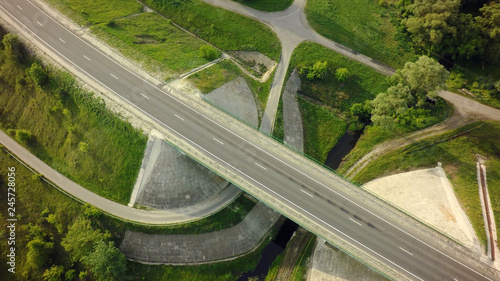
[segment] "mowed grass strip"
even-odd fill
[[[109,22],[109,21],[129,15],[141,12],[143,8],[143,5],[136,1],[132,0],[88,0],[84,1],[78,0],[47,0],[48,3],[70,17],[78,23],[85,26],[96,24]]]
[[[460,203],[470,220],[481,242],[485,245],[486,239],[478,188],[476,165],[476,155],[481,155],[487,158],[486,165],[490,199],[492,204],[498,233],[500,233],[500,187],[500,147],[499,143],[500,137],[500,122],[484,122],[471,124],[445,134],[427,139],[380,157],[363,169],[354,179],[362,184],[378,177],[423,168],[435,167],[437,162],[441,162],[448,176],[451,180],[456,195]]]
[[[234,1],[257,10],[265,11],[270,12],[282,11],[289,7],[293,2],[293,0],[232,0]]]
[[[260,52],[278,62],[281,50],[281,46],[277,37],[268,27],[256,20],[205,3],[200,0],[186,0],[182,1],[174,0],[144,0],[143,2],[160,13],[186,29],[221,49],[225,51],[237,50],[256,51]]]
[[[298,100],[304,127],[304,153],[321,163],[325,163],[329,152],[345,133],[347,127],[347,123],[340,119],[332,112],[327,108],[313,103],[299,96]]]
[[[375,0],[308,0],[306,7],[306,15],[310,26],[323,36],[353,49],[363,54],[388,65],[397,68],[401,67],[406,61],[410,60],[413,54],[401,49],[394,37],[396,30],[390,21],[390,11],[386,8],[379,6]]]
[[[349,59],[333,51],[318,44],[310,42],[306,42],[300,44],[295,50],[292,56],[288,74],[295,68],[299,70],[305,66],[311,66],[318,61],[327,61],[330,70],[324,79],[319,79],[309,80],[301,75],[301,86],[300,90],[302,94],[325,104],[330,107],[345,111],[349,110],[350,106],[355,103],[362,103],[366,100],[373,99],[377,94],[386,90],[389,85],[386,76],[378,73],[369,67]],[[347,68],[350,74],[348,78],[343,82],[338,81],[335,77],[335,70],[338,68]]]
[[[144,13],[138,15],[115,20],[110,24],[101,24],[93,28],[93,30],[100,29],[110,34],[131,47],[145,55],[161,63],[162,67],[166,68],[178,73],[183,73],[209,62],[206,58],[202,57],[199,50],[201,46],[206,45],[203,41],[182,30],[171,24],[172,22],[155,13]],[[124,54],[128,55],[125,49]]]
[[[1,50],[0,58],[0,128],[12,134],[17,130],[28,130],[32,136],[24,145],[40,159],[77,183],[101,196],[123,204],[128,203],[141,163],[147,137],[127,123],[121,120],[106,108],[103,102],[81,88],[69,74],[54,70],[49,72],[48,82],[40,88],[26,73],[32,60],[23,65],[9,61]]]

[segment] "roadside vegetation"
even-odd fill
[[[494,187],[500,185],[500,147],[497,143],[500,139],[500,122],[477,122],[438,136],[426,139],[379,157],[358,173],[354,179],[362,184],[378,177],[424,168],[435,167],[440,161],[453,185],[455,193],[462,207],[468,216],[481,242],[486,244],[486,236],[482,214],[478,188],[476,168],[476,155],[486,156],[487,178],[490,196],[497,227],[497,234],[500,229],[500,210],[496,207],[500,201],[500,190]]]
[[[229,82],[238,77],[242,77],[244,78],[255,97],[258,105],[259,115],[261,115],[265,108],[267,101],[273,77],[272,75],[266,82],[262,83],[251,78],[245,74],[230,60],[223,60],[218,63],[200,71],[188,77],[189,81],[193,82],[196,87],[206,94]]]
[[[330,151],[344,134],[347,127],[347,123],[339,118],[328,108],[311,102],[304,98],[299,96],[298,101],[303,121],[304,131],[304,153],[321,163],[325,162]]]
[[[111,22],[115,19],[142,12],[143,7],[139,2],[131,0],[89,0],[85,1],[73,0],[46,0],[49,4],[68,16],[82,26],[89,26],[97,24]]]
[[[161,69],[152,69],[152,72],[159,71],[166,73],[183,73],[202,65],[220,56],[220,52],[201,40],[173,25],[171,21],[153,12],[151,13],[144,13],[133,16],[117,19],[101,24],[92,27],[92,31],[112,46],[120,50],[122,54],[140,59],[151,60],[148,64],[158,65]]]
[[[36,58],[32,57],[20,43],[15,35],[8,34],[3,36],[0,54],[0,104],[2,108],[0,112],[0,128],[9,134],[43,161],[58,171],[96,194],[120,203],[128,203],[139,168],[146,142],[146,137],[128,123],[120,119],[107,109],[103,102],[79,86],[71,75],[51,67],[42,65]]]
[[[267,56],[273,60],[278,62],[281,48],[278,38],[267,26],[253,19],[205,3],[200,0],[188,0],[184,1],[170,0],[145,0],[142,2],[154,9],[174,22],[217,47],[225,51],[239,50],[244,51],[257,51]]]
[[[16,201],[16,217],[18,221],[16,225],[16,275],[24,280],[43,280],[50,277],[55,279],[46,280],[134,280],[198,280],[236,280],[241,273],[253,269],[258,261],[265,243],[254,252],[246,256],[232,261],[196,266],[166,266],[141,264],[125,260],[122,254],[116,250],[129,224],[117,220],[100,213],[97,209],[88,205],[82,205],[43,181],[0,148],[0,185],[7,186],[8,167],[15,167]],[[1,243],[0,248],[0,280],[10,280],[12,276],[7,270],[7,255],[9,251],[7,243]],[[244,197],[229,206],[230,211],[222,210],[221,215],[243,216],[241,206],[255,204]],[[1,208],[0,213],[2,231],[0,231],[1,236],[8,235],[7,208]],[[7,189],[3,187],[0,191],[0,200],[7,202]],[[153,233],[162,233],[162,229],[152,227],[144,230]],[[217,213],[212,220],[225,222]],[[109,275],[112,270],[115,277]],[[201,226],[204,230],[207,226]]]
[[[395,68],[399,68],[407,61],[411,60],[413,56],[413,52],[408,48],[401,47],[394,38],[396,31],[395,27],[391,22],[391,12],[396,9],[384,4],[383,0],[379,1],[369,0],[308,0],[305,11],[309,24],[320,34],[330,39],[376,60]]]
[[[263,11],[272,12],[282,11],[289,7],[293,2],[293,0],[232,0],[244,5],[250,7],[254,9]]]

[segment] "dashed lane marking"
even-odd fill
[[[148,99],[151,99],[142,93],[141,94],[142,96]]]
[[[118,79],[118,77],[112,74],[109,74],[116,79]]]
[[[313,197],[313,195],[307,192],[302,189],[301,190],[301,191],[311,197]]]
[[[186,121],[184,119],[176,114],[174,114],[177,118],[183,121]]]
[[[17,7],[21,10],[23,10],[18,4]]]
[[[86,57],[88,56],[83,55],[83,57],[89,61],[91,61],[90,58]]]
[[[43,24],[38,21],[37,22],[38,24],[43,27]]]
[[[359,225],[360,226],[362,226],[362,224],[355,220],[349,217],[349,221],[350,220],[355,223]]]
[[[59,38],[60,41],[64,43],[66,43],[63,39]]]
[[[223,145],[224,143],[214,137],[213,139],[219,143]]]
[[[267,170],[268,169],[263,166],[257,163],[255,163],[256,165],[263,169],[267,171]]]
[[[401,250],[412,256],[414,255],[410,252],[400,247],[399,247]]]

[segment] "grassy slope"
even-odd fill
[[[308,0],[306,7],[306,15],[311,27],[324,36],[335,41],[351,48],[367,56],[396,68],[401,66],[412,57],[412,54],[400,50],[396,41],[393,37],[395,33],[395,28],[390,22],[389,10],[376,4],[379,1],[369,0]]]
[[[181,30],[173,25],[166,19],[155,13],[144,13],[139,15],[115,20],[111,25],[102,24],[93,27],[93,31],[98,34],[104,33],[102,37],[106,38],[105,33],[108,33],[119,40],[114,44],[112,38],[106,40],[116,47],[120,47],[120,41],[133,48],[135,52],[139,52],[161,64],[163,68],[170,69],[178,73],[182,73],[202,65],[208,62],[208,60],[200,56],[199,49],[205,43],[197,38]],[[128,55],[130,50],[126,49],[121,52]],[[100,29],[105,32],[100,32]]]
[[[1,130],[14,129],[25,129],[31,131],[33,138],[27,148],[45,162],[63,174],[95,193],[120,203],[127,203],[129,199],[140,165],[147,138],[128,123],[121,120],[106,109],[103,103],[92,97],[73,82],[73,78],[65,73],[51,74],[51,82],[42,88],[35,86],[31,79],[25,76],[25,66],[15,65],[5,60],[2,52],[0,52],[0,104],[3,108],[0,112],[0,126]],[[88,144],[88,151],[84,152],[79,150],[80,141]],[[23,87],[15,84],[23,77],[25,77],[27,85]]]
[[[347,124],[326,108],[312,103],[300,97],[298,99],[304,126],[304,152],[311,157],[321,163],[325,162],[329,152],[343,135],[347,127]]]
[[[327,61],[330,72],[324,80],[313,80],[301,79],[301,93],[307,96],[323,103],[333,108],[337,108],[341,111],[347,111],[352,104],[362,102],[369,99],[373,99],[377,94],[386,90],[389,85],[385,76],[364,65],[344,57],[322,46],[315,43],[306,42],[299,45],[295,50],[292,56],[289,70],[289,74],[295,68],[299,69],[305,66],[311,66],[317,61]],[[347,78],[345,82],[341,83],[334,78],[334,71],[338,68],[347,68],[351,75]]]
[[[168,0],[144,0],[143,2],[161,13],[174,22],[221,49],[226,51],[233,50],[249,50],[258,51],[266,55],[277,62],[278,60],[281,48],[278,38],[267,26],[255,20],[205,3],[200,0],[188,0],[184,1]]]
[[[258,10],[271,12],[282,11],[289,7],[293,2],[293,0],[232,0],[247,6]]]
[[[70,17],[81,25],[89,25],[108,22],[114,19],[126,16],[132,14],[142,12],[142,5],[136,1],[130,0],[88,0],[84,1],[76,0],[47,0],[48,3]]]
[[[472,223],[481,241],[485,243],[486,239],[477,184],[476,166],[475,162],[477,154],[487,157],[487,174],[489,190],[497,227],[497,233],[500,233],[500,185],[500,123],[490,122],[489,123],[475,123],[440,136],[430,138],[383,156],[368,165],[355,179],[359,182],[364,183],[377,177],[424,167],[435,167],[437,162],[442,162],[445,170],[451,179],[456,194],[462,206]],[[469,132],[456,137],[458,133],[463,132],[471,128],[476,128]],[[446,138],[449,136],[455,136],[455,138]],[[484,125],[478,127],[478,124]]]

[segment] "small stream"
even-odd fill
[[[263,250],[261,259],[255,269],[243,274],[237,281],[247,281],[251,278],[258,277],[259,281],[265,280],[265,278],[272,263],[278,255],[282,253],[286,247],[286,245],[295,231],[299,227],[296,223],[288,219],[286,219],[273,241],[268,244]],[[331,150],[324,164],[332,169],[337,169],[341,162],[343,157],[344,157],[353,149],[361,134],[361,132],[346,131],[346,132],[338,142]]]

